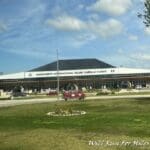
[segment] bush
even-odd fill
[[[62,109],[61,109],[58,107],[56,107],[55,112],[55,114],[61,114],[62,113]]]
[[[103,91],[100,91],[96,94],[97,96],[104,95],[109,95],[109,92],[104,91],[106,92]]]
[[[71,115],[73,112],[72,108],[69,108],[68,111]]]
[[[113,91],[112,89],[111,94],[114,95],[115,93],[114,89]]]

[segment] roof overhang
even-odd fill
[[[23,79],[40,78],[48,78],[57,77],[59,74],[59,77],[70,77],[87,76],[91,76],[100,75],[98,76],[105,75],[117,75],[138,74],[150,74],[150,69],[143,69],[125,68],[105,68],[101,69],[90,69],[72,70],[60,70],[59,72],[57,71],[37,71],[31,72],[33,71],[27,72],[23,72],[11,74],[4,75],[0,75],[0,80],[17,79]]]

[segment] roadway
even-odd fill
[[[45,103],[54,102],[58,101],[57,98],[48,98],[38,99],[40,98],[36,99],[35,98],[33,99],[17,100],[13,99],[14,100],[0,100],[0,108],[5,107],[15,106],[19,105],[30,104]],[[116,99],[131,98],[149,98],[150,101],[150,95],[124,95],[122,96],[98,96],[86,97],[85,100],[98,99]],[[64,101],[61,97],[59,100],[60,101]]]

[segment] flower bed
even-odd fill
[[[81,111],[77,110],[76,111],[74,110],[68,111],[70,110],[60,110],[60,112],[48,112],[47,115],[50,116],[73,116],[84,115],[87,113],[85,111]]]

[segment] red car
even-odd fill
[[[81,91],[64,91],[63,96],[63,97],[65,100],[66,101],[69,99],[75,99],[84,100],[85,96],[85,94]]]

